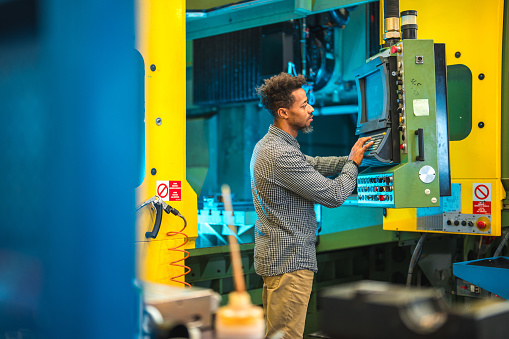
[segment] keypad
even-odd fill
[[[375,151],[377,150],[386,134],[386,132],[382,132],[384,133],[380,133],[369,136],[371,137],[371,140],[367,142],[369,142],[373,141],[374,142],[373,145],[370,146],[365,153],[365,155],[369,155],[370,153]]]

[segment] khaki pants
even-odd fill
[[[313,283],[314,273],[309,270],[300,270],[276,276],[263,277],[264,282],[263,289],[263,306],[266,318],[267,328],[266,337],[270,338],[276,333],[280,331],[285,332],[284,339],[302,339],[305,325],[306,314]]]

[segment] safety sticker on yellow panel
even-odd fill
[[[491,183],[473,183],[473,214],[491,214]]]
[[[161,198],[164,201],[181,201],[181,181],[156,181],[156,190],[157,196]]]

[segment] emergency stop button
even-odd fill
[[[488,232],[490,229],[491,225],[491,221],[489,218],[482,216],[484,217],[479,217],[476,222],[476,225],[479,230],[484,232]]]

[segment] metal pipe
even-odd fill
[[[301,38],[300,42],[301,46],[302,69],[302,74],[305,78],[307,73],[306,71],[307,67],[307,62],[306,57],[307,59],[306,46],[306,32],[307,28],[306,19],[305,17],[301,19]]]
[[[422,251],[423,243],[425,239],[427,234],[423,232],[414,250],[409,267],[409,268],[406,285],[407,288],[411,286],[411,283],[414,269],[421,255]]]
[[[508,229],[503,239],[495,252],[493,256],[496,257],[500,256],[501,252],[502,252],[503,248],[507,242],[509,237],[509,229]]]
[[[388,0],[384,2],[384,32],[383,38],[385,42],[384,47],[389,47],[400,41],[401,36],[399,30],[399,23],[400,25],[399,16],[399,0]]]

